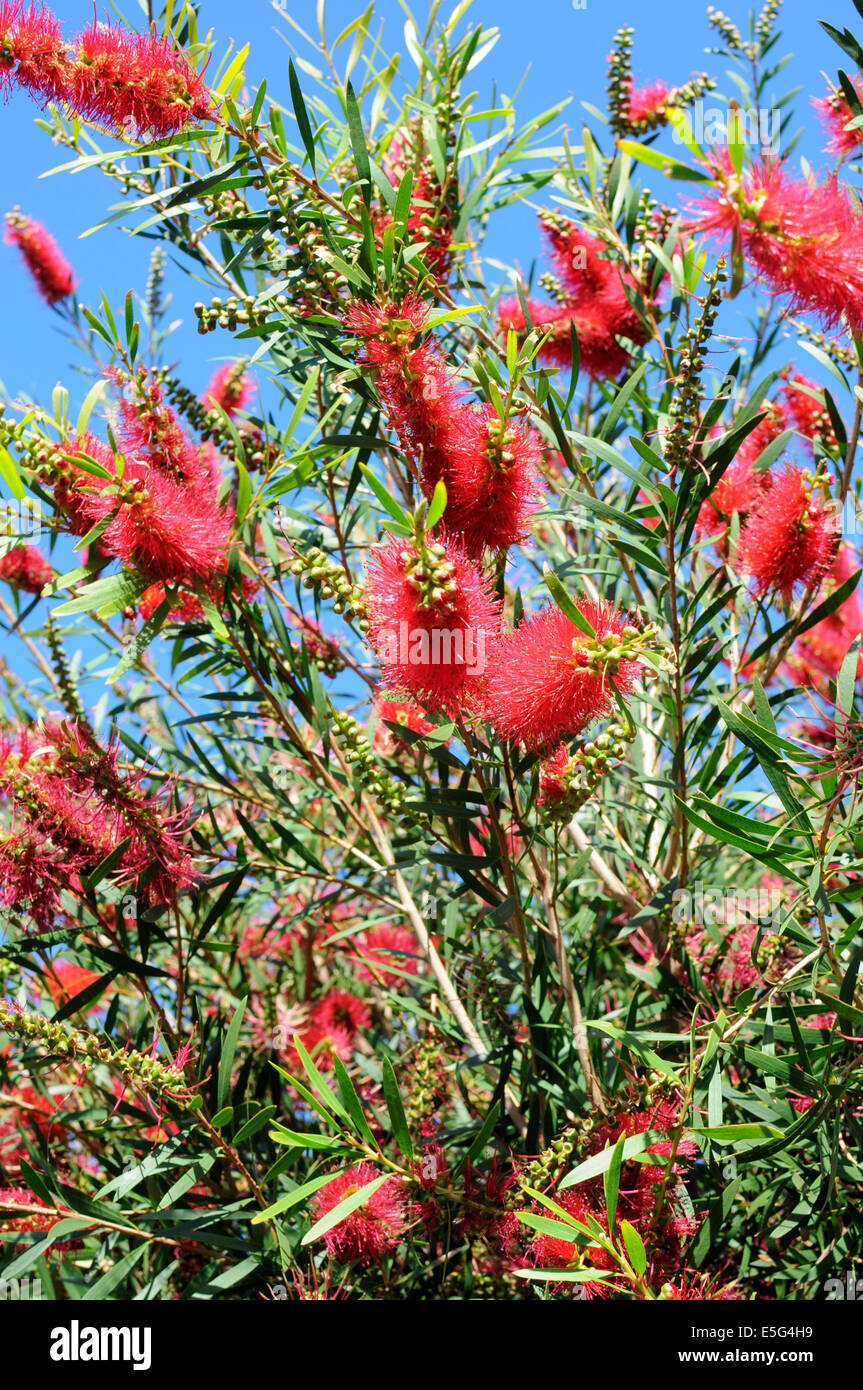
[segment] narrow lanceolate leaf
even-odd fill
[[[403,1153],[409,1158],[413,1156],[413,1148],[395,1074],[389,1059],[385,1058],[383,1062],[382,1071],[383,1088],[395,1140]]]
[[[231,1075],[241,1027],[248,1000],[243,998],[238,1005],[228,1029],[222,1051],[219,1068],[217,1097],[219,1110],[226,1106],[230,1093]]]
[[[638,1231],[626,1220],[622,1220],[620,1224],[620,1231],[626,1250],[635,1273],[641,1278],[645,1273],[647,1266],[647,1256],[644,1243]]]
[[[289,83],[294,110],[300,134],[313,175],[315,171],[315,144],[310,121],[292,59],[289,59]]]
[[[543,576],[547,587],[555,603],[576,627],[588,636],[595,637],[596,632],[589,620],[584,616],[570,597],[566,589],[549,565],[544,565],[543,570]]]

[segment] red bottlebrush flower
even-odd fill
[[[570,327],[573,317],[573,313],[562,304],[545,304],[532,298],[526,298],[532,327],[550,334],[543,347],[540,355],[542,362],[561,367],[572,366],[572,353]],[[508,298],[500,300],[498,307],[498,326],[501,332],[511,329],[522,335],[527,332],[527,326],[521,302],[517,299]]]
[[[500,629],[500,606],[484,576],[468,562],[461,551],[450,543],[432,545],[422,555],[415,544],[394,538],[371,554],[366,566],[366,600],[369,622],[369,641],[383,663],[385,683],[407,693],[433,710],[446,709],[457,711],[473,700],[474,690],[485,673],[487,651]]]
[[[774,401],[765,401],[759,408],[759,413],[764,413],[765,417],[744,439],[737,452],[735,462],[755,462],[761,454],[789,425],[782,403]]]
[[[782,388],[785,408],[793,425],[809,442],[819,436],[827,449],[835,447],[837,442],[825,403],[823,390],[814,382],[800,374],[793,374]]]
[[[537,804],[551,820],[569,820],[591,795],[591,781],[588,775],[588,768],[583,761],[569,754],[566,744],[562,743],[540,766]],[[598,765],[594,763],[593,768],[598,771]]]
[[[66,103],[81,119],[126,136],[129,140],[158,139],[177,133],[189,125],[217,119],[206,84],[182,52],[175,50],[167,40],[153,35],[142,35],[106,24],[95,23],[76,40],[74,59],[64,93]]]
[[[749,514],[763,499],[770,486],[771,476],[768,472],[757,473],[749,460],[738,457],[728,467],[716,486],[700,508],[696,526],[697,533],[712,539],[723,555],[727,554],[728,540],[727,532],[734,512],[738,513],[742,524]]]
[[[0,578],[16,590],[33,594],[41,594],[43,588],[53,577],[54,571],[37,548],[24,545],[17,545],[0,557]]]
[[[449,275],[452,262],[452,216],[458,204],[458,187],[450,178],[445,191],[441,186],[430,155],[422,146],[421,131],[408,125],[400,130],[392,139],[383,162],[384,171],[394,187],[398,187],[408,168],[413,174],[411,203],[406,220],[407,233],[414,243],[425,243],[421,256],[437,282],[445,282]],[[392,215],[388,212],[376,219],[376,233],[379,238],[392,222]]]
[[[548,306],[529,300],[528,308],[534,327],[552,332],[541,353],[541,359],[558,366],[572,366],[571,327],[578,337],[580,368],[597,380],[619,375],[632,361],[631,352],[617,340],[624,337],[639,346],[647,340],[648,333],[626,294],[640,290],[631,276],[619,270],[603,243],[560,214],[546,211],[539,218],[555,272],[548,286],[557,302]],[[499,327],[524,333],[526,326],[520,301],[506,300],[500,304],[498,314]]]
[[[863,630],[863,611],[857,589],[835,611],[809,629],[796,641],[788,662],[791,673],[803,683],[817,685],[819,677],[835,678],[853,641]],[[856,572],[861,568],[850,546],[842,544],[839,549],[817,597],[818,603],[823,602]]]
[[[48,305],[53,306],[72,294],[77,284],[72,268],[63,255],[56,241],[42,224],[21,214],[16,209],[6,215],[5,243],[16,245],[20,251],[41,296]]]
[[[352,1037],[360,1030],[369,1026],[371,1015],[368,1003],[345,990],[332,989],[313,1006],[311,1018],[314,1025],[326,1031],[342,1029]]]
[[[145,463],[186,486],[205,485],[212,487],[213,473],[184,431],[174,411],[165,404],[161,387],[148,371],[143,368],[133,377],[111,370],[108,375],[121,393],[118,408],[120,418],[119,435],[124,452],[136,463]]]
[[[56,1009],[102,978],[99,974],[79,966],[73,962],[59,959],[52,959],[47,968],[45,983]],[[98,1001],[89,1006],[88,1012],[93,1009],[101,1007]]]
[[[216,495],[217,486],[184,436],[175,434],[173,412],[138,412],[127,403],[129,411],[127,426],[128,448],[137,447],[139,457],[126,463],[120,479],[112,452],[105,445],[89,436],[60,447],[45,465],[45,478],[53,483],[55,497],[77,534],[84,534],[94,524],[117,512],[100,538],[102,551],[143,572],[149,580],[193,584],[195,580],[214,581],[226,573],[230,533],[230,522]],[[76,464],[73,456],[83,452],[103,468],[109,477],[95,476]]]
[[[0,738],[0,795],[8,796],[19,832],[0,842],[0,895],[11,906],[26,905],[40,929],[52,923],[61,893],[75,875],[91,871],[126,840],[130,841],[110,875],[117,884],[132,883],[144,874],[146,898],[153,904],[172,903],[194,880],[191,861],[181,838],[189,823],[188,816],[167,811],[164,792],[154,796],[141,789],[142,773],[129,771],[119,763],[117,742],[103,748],[80,726],[67,721],[46,725],[33,734],[22,731],[15,742]]]
[[[200,600],[196,594],[182,594],[170,609],[168,615],[168,620],[177,623],[192,622],[203,618],[203,608]],[[146,622],[166,599],[166,586],[160,582],[148,587],[137,602],[138,615]]]
[[[368,931],[362,940],[357,943],[357,955],[363,963],[357,968],[357,975],[362,980],[391,987],[397,987],[405,984],[404,975],[417,975],[419,970],[418,945],[413,932],[406,928],[399,928],[386,924],[382,924]]]
[[[538,508],[543,491],[540,473],[540,444],[534,432],[511,421],[503,422],[491,405],[476,410],[462,411],[457,418],[459,442],[450,452],[442,477],[448,492],[444,520],[447,530],[460,544],[469,558],[480,559],[485,550],[505,550],[525,539],[528,521]],[[433,483],[429,478],[425,490],[430,493]]]
[[[616,1267],[610,1255],[599,1246],[591,1246],[588,1242],[589,1238],[574,1230],[574,1235],[581,1234],[585,1240],[583,1244],[538,1232],[530,1243],[530,1253],[533,1264],[538,1268],[563,1270],[581,1266],[591,1269],[613,1272]],[[587,1226],[589,1217],[607,1230],[607,1220],[604,1213],[592,1209],[577,1189],[569,1189],[553,1198],[557,1204],[583,1226]],[[606,1297],[607,1291],[602,1281],[588,1281],[582,1286],[586,1298]],[[539,1209],[545,1216],[553,1215],[543,1208]],[[557,1221],[563,1218],[553,1217]]]
[[[41,1202],[29,1189],[21,1187],[0,1187],[0,1213],[2,1217],[2,1230],[13,1236],[32,1232],[45,1233],[51,1229],[62,1215],[71,1215],[67,1208],[45,1210]],[[81,1240],[72,1240],[53,1244],[53,1250],[67,1251],[81,1247]]]
[[[367,340],[366,359],[374,365],[396,371],[400,370],[405,357],[414,339],[424,328],[430,316],[430,310],[417,294],[409,294],[399,302],[389,301],[383,304],[376,301],[355,300],[347,306],[344,319],[347,329],[356,336]]]
[[[855,153],[863,142],[863,128],[847,129],[848,125],[857,118],[842,90],[831,87],[828,97],[820,98],[813,98],[813,105],[818,111],[826,131],[830,137],[826,146],[826,151],[841,158]],[[863,98],[863,85],[856,75],[852,80],[858,97]]]
[[[630,83],[629,101],[627,113],[628,125],[634,130],[651,130],[664,122],[668,105],[674,94],[661,79],[637,89]]]
[[[826,326],[838,324],[844,315],[853,333],[863,332],[863,216],[832,174],[821,183],[791,176],[779,160],[763,159],[737,176],[727,154],[712,165],[719,186],[695,207],[701,214],[689,227],[712,234],[731,233],[741,237],[743,251],[761,276],[776,293],[790,296],[790,311],[817,313]]]
[[[388,1177],[385,1182],[367,1197],[366,1201],[325,1234],[324,1239],[329,1253],[343,1263],[356,1262],[365,1266],[379,1260],[382,1255],[395,1249],[407,1225],[407,1208],[398,1177]],[[361,1162],[335,1177],[314,1195],[313,1204],[315,1220],[320,1220],[347,1198],[382,1176],[370,1163]]]
[[[139,464],[127,464],[122,483],[120,510],[102,535],[104,547],[130,567],[141,571],[152,580],[192,582],[196,579],[213,580],[226,571],[230,534],[228,520],[215,495],[200,488],[187,488],[158,471]]]
[[[41,480],[53,487],[55,502],[62,511],[74,534],[83,536],[116,505],[116,500],[101,495],[105,489],[110,487],[116,475],[116,467],[112,451],[107,444],[91,435],[64,440],[53,453],[40,474]],[[81,454],[103,470],[107,477],[88,472],[77,460]],[[103,545],[99,547],[104,554],[108,554]]]
[[[562,611],[553,605],[535,614],[497,642],[489,653],[484,713],[501,738],[537,749],[578,733],[611,710],[613,702],[608,669],[600,655],[591,666],[594,642],[602,644],[604,639],[634,635],[622,616],[605,602],[580,599],[576,606],[596,631],[596,639],[590,639],[574,625]],[[612,677],[622,695],[631,690],[641,666],[635,660],[621,659]]]
[[[392,755],[397,748],[406,746],[407,742],[387,728],[386,724],[396,724],[410,731],[423,735],[433,732],[436,726],[425,718],[418,706],[410,703],[400,703],[388,700],[377,694],[374,699],[374,711],[377,723],[374,738],[374,750],[385,755]]]
[[[64,1116],[50,1096],[38,1092],[30,1085],[13,1086],[11,1099],[5,1101],[0,1119],[0,1140],[6,1141],[11,1137],[17,1141],[19,1130],[28,1131],[34,1128],[48,1144],[63,1137],[65,1123]],[[0,1145],[0,1154],[4,1167],[8,1170],[15,1166],[4,1146]]]
[[[253,392],[253,383],[251,377],[244,371],[244,363],[227,363],[214,373],[201,399],[203,404],[210,407],[219,406],[230,418],[246,408]]]
[[[414,294],[399,303],[354,302],[345,313],[346,328],[366,341],[361,360],[375,368],[379,391],[391,424],[404,451],[429,489],[449,471],[448,451],[459,441],[459,432],[453,423],[456,417],[463,418],[469,410],[462,389],[453,379],[446,359],[434,343],[427,340],[414,349],[411,345],[428,320],[428,309]]]
[[[336,1056],[343,1061],[349,1060],[353,1051],[353,1038],[347,1029],[341,1026],[325,1027],[316,1023],[311,1023],[306,1026],[297,1028],[293,1034],[293,1039],[298,1039],[322,1073],[333,1070],[333,1060]],[[289,1064],[293,1070],[303,1073],[302,1060],[293,1040],[288,1040],[287,1052]]]
[[[537,507],[542,494],[539,441],[532,431],[513,421],[501,421],[491,407],[478,407],[466,401],[440,350],[431,340],[412,350],[411,344],[426,322],[427,310],[414,295],[397,304],[354,304],[345,315],[346,327],[366,341],[362,360],[375,367],[378,390],[392,428],[429,498],[441,479],[447,488],[446,530],[470,559],[479,559],[486,549],[503,550],[525,538],[528,520]]]
[[[29,832],[10,835],[0,842],[0,902],[17,912],[29,913],[39,932],[48,930],[53,922],[60,905],[61,890],[83,866],[82,857],[67,853],[65,867],[58,864],[56,855],[46,851],[40,838]]]
[[[0,7],[0,84],[7,92],[13,80],[41,101],[62,101],[65,96],[70,68],[69,56],[61,35],[60,22],[49,10],[34,4],[27,9],[15,0],[4,0]]]
[[[767,497],[750,515],[740,534],[738,550],[742,569],[753,577],[758,595],[776,590],[787,603],[799,586],[810,587],[824,578],[834,558],[839,542],[836,519],[823,504],[814,500],[801,469],[790,465],[773,478]]]

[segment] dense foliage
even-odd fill
[[[489,78],[497,32],[473,27],[468,3],[406,23],[400,59],[368,10],[340,35],[306,35],[282,13],[294,53],[285,90],[246,89],[243,52],[214,55],[188,2],[142,33],[98,23],[71,38],[49,12],[8,0],[0,9],[0,77],[32,94],[68,172],[97,167],[110,183],[110,222],[154,241],[149,282],[115,305],[80,283],[49,231],[15,208],[6,227],[86,373],[45,403],[9,398],[0,416],[4,497],[0,756],[0,1279],[38,1278],[46,1298],[818,1299],[860,1259],[853,1213],[861,1193],[860,774],[857,448],[863,404],[863,216],[855,186],[863,137],[863,52],[849,31],[830,30],[848,67],[818,104],[830,141],[820,175],[795,159],[790,97],[762,110],[783,66],[775,0],[748,29],[710,10],[716,72],[634,86],[631,29],[613,38],[606,113],[556,106],[524,125]],[[518,199],[537,209],[541,269],[526,279],[482,254],[488,224]],[[175,358],[193,312],[220,365],[203,394],[191,391]],[[164,281],[168,256],[189,274],[172,323]],[[97,232],[120,255],[121,231]]]

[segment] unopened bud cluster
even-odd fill
[[[239,327],[257,327],[267,322],[271,315],[288,311],[289,301],[285,295],[281,294],[274,298],[262,299],[251,296],[238,297],[231,296],[224,300],[217,295],[212,298],[209,305],[199,302],[194,304],[194,313],[198,319],[198,334],[206,334],[213,331],[218,327],[235,332]]]
[[[610,123],[613,135],[618,137],[626,132],[629,126],[629,112],[632,83],[631,58],[634,30],[631,26],[622,26],[614,36],[612,50],[608,58],[607,81],[606,85]]]
[[[299,579],[305,589],[316,588],[323,599],[332,600],[334,611],[356,619],[357,626],[362,633],[368,630],[363,591],[348,578],[343,569],[333,563],[319,547],[312,547],[302,553],[295,544],[291,573]]]
[[[352,769],[361,785],[373,795],[389,814],[405,815],[406,789],[379,768],[371,746],[361,727],[353,717],[341,710],[333,709],[332,714],[334,729],[338,735],[344,760]]]
[[[134,1086],[161,1097],[167,1097],[183,1109],[195,1100],[178,1070],[168,1067],[149,1055],[103,1043],[93,1034],[74,1029],[63,1023],[52,1022],[39,1014],[26,1011],[0,999],[0,1026],[9,1035],[45,1048],[50,1054],[74,1061],[87,1067],[102,1064],[120,1073]]]
[[[453,611],[457,586],[453,561],[447,558],[446,546],[439,543],[428,543],[426,536],[420,532],[416,540],[416,549],[405,548],[400,555],[407,585],[414,590],[420,607],[434,610],[443,616]]]
[[[655,624],[650,624],[640,629],[632,625],[624,626],[620,633],[612,633],[601,639],[579,635],[573,638],[573,669],[599,674],[617,675],[622,661],[639,661],[647,651],[652,651],[660,653],[660,666],[666,664],[670,656],[670,644],[664,639],[660,638]]]
[[[676,392],[669,409],[669,426],[665,446],[665,454],[669,469],[689,463],[691,442],[700,420],[701,380],[709,349],[709,343],[722,299],[720,287],[727,279],[725,257],[720,257],[715,267],[707,277],[707,293],[696,300],[702,308],[694,325],[685,337],[679,359]]]

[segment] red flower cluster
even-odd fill
[[[50,961],[46,970],[45,984],[56,1009],[102,978],[99,974],[81,967],[70,961],[55,958]],[[100,1008],[99,1001],[89,1006],[89,1010]]]
[[[248,404],[254,389],[252,379],[244,370],[244,363],[227,363],[214,373],[201,398],[202,403],[209,407],[219,406],[230,418],[244,410]]]
[[[33,278],[39,293],[46,303],[53,306],[72,294],[77,284],[72,267],[65,258],[56,241],[42,224],[19,213],[17,209],[5,215],[6,227],[4,242],[17,245]]]
[[[651,130],[664,121],[668,105],[672,103],[675,89],[669,89],[664,81],[657,80],[638,89],[630,83],[627,123],[632,130]]]
[[[22,0],[4,0],[0,8],[0,73],[6,91],[15,82],[40,100],[60,103],[78,118],[123,135],[130,140],[157,139],[177,133],[189,124],[217,119],[207,86],[185,55],[154,34],[143,35],[96,21],[78,37],[70,48],[64,43],[57,18],[48,9],[34,5],[26,10]]]
[[[442,188],[430,156],[417,147],[418,142],[414,131],[406,129],[392,141],[383,167],[394,187],[398,187],[408,168],[413,171],[411,201],[406,222],[406,230],[412,244],[425,243],[423,259],[434,277],[440,283],[447,282],[452,264],[452,211],[458,200],[458,189],[452,180],[446,193]],[[388,211],[376,219],[376,231],[379,238],[393,221]]]
[[[696,207],[699,215],[689,229],[737,239],[758,274],[776,293],[789,296],[788,309],[793,312],[812,311],[827,325],[837,325],[844,316],[852,333],[863,332],[863,215],[833,174],[821,182],[792,176],[780,160],[765,158],[736,175],[727,153],[714,161],[715,187]]]
[[[563,367],[572,367],[571,329],[575,330],[578,340],[580,368],[597,381],[618,376],[633,361],[630,351],[618,340],[627,339],[637,346],[646,342],[649,334],[628,296],[645,293],[629,274],[620,270],[602,242],[585,232],[578,224],[548,210],[539,216],[555,273],[551,284],[557,303],[549,304],[527,300],[532,326],[551,333],[541,352],[541,360]],[[521,303],[517,300],[501,301],[498,313],[499,327],[523,334],[527,327]]]
[[[364,1266],[378,1261],[382,1255],[395,1249],[408,1223],[408,1210],[400,1179],[394,1176],[389,1178],[366,1198],[365,1202],[327,1232],[323,1237],[329,1253],[343,1263],[356,1262]],[[383,1176],[369,1163],[361,1162],[335,1177],[315,1194],[313,1205],[315,1220],[320,1220],[354,1193]]]
[[[23,545],[16,545],[0,557],[0,578],[17,591],[40,595],[43,588],[53,577],[54,571],[37,548]]]
[[[760,407],[766,416],[745,438],[734,459],[700,509],[696,527],[697,534],[712,538],[723,557],[728,554],[728,531],[732,516],[736,511],[742,525],[760,505],[767,506],[769,490],[774,476],[769,470],[757,471],[753,465],[765,449],[787,429],[795,429],[809,443],[818,436],[827,448],[835,447],[836,439],[824,401],[823,393],[815,383],[798,373],[788,376],[782,387],[780,399],[766,402]]]
[[[826,575],[835,556],[840,540],[836,518],[824,504],[815,499],[811,485],[798,467],[790,465],[772,476],[769,488],[750,512],[740,534],[738,549],[741,567],[754,578],[756,593],[760,596],[776,591],[788,603],[798,588],[808,588],[820,582]]]
[[[770,472],[757,472],[749,458],[738,456],[729,466],[710,495],[701,506],[696,525],[697,534],[711,538],[721,555],[728,556],[728,532],[734,513],[738,514],[742,523],[764,498],[769,489],[771,478]]]
[[[858,590],[854,590],[835,611],[809,629],[797,639],[786,664],[789,673],[798,683],[812,685],[826,694],[826,683],[837,676],[853,640],[863,632],[863,612]],[[839,549],[815,601],[815,606],[827,600],[832,593],[861,568],[850,546],[842,544]],[[858,675],[862,671],[858,662]]]
[[[101,549],[155,581],[193,584],[197,580],[211,583],[226,572],[230,532],[228,516],[218,500],[218,478],[185,435],[173,411],[163,403],[159,385],[143,371],[132,382],[134,395],[120,400],[118,432],[127,454],[121,477],[109,448],[91,436],[68,442],[62,455],[51,459],[46,467],[57,501],[77,534],[84,534],[96,523],[112,517],[100,538]],[[83,453],[103,470],[98,477],[75,459]]]
[[[417,297],[409,296],[400,304],[353,304],[344,318],[349,330],[366,341],[362,360],[374,368],[380,397],[402,448],[419,477],[424,494],[430,498],[439,479],[446,485],[447,501],[444,519],[448,535],[458,540],[468,559],[480,559],[485,550],[503,551],[522,540],[542,495],[539,442],[535,432],[512,419],[501,419],[491,407],[467,403],[439,348],[429,339],[413,349],[412,342],[425,325],[429,312]]]
[[[460,549],[450,543],[433,545],[422,554],[416,544],[393,538],[369,555],[366,565],[366,602],[369,621],[369,640],[384,667],[384,683],[418,700],[432,710],[445,709],[457,712],[476,703],[487,668],[489,651],[500,630],[500,605],[480,571],[472,566]]]
[[[833,87],[825,98],[813,98],[813,104],[818,111],[829,137],[826,148],[827,152],[843,157],[855,153],[863,142],[863,128],[859,127],[848,129],[849,124],[857,118],[842,90]],[[852,82],[859,97],[863,98],[863,84],[856,75]]]
[[[392,755],[398,747],[404,747],[407,743],[385,726],[388,724],[395,724],[423,736],[433,731],[436,726],[424,717],[419,707],[411,703],[391,701],[377,695],[374,700],[374,710],[377,723],[374,738],[374,750],[384,755]]]
[[[641,1163],[625,1161],[621,1173],[617,1220],[627,1220],[645,1240],[648,1262],[647,1277],[656,1284],[681,1269],[685,1240],[696,1232],[699,1221],[681,1210],[674,1180],[665,1185],[666,1165]],[[655,1132],[670,1134],[679,1124],[678,1112],[672,1102],[661,1101],[648,1111],[633,1106],[598,1126],[584,1156],[589,1156],[614,1146],[620,1138]],[[536,1266],[557,1269],[582,1265],[605,1272],[618,1268],[610,1255],[598,1246],[584,1245],[540,1233],[531,1241],[531,1255]],[[560,1194],[555,1200],[569,1214],[584,1225],[590,1217],[605,1231],[609,1228],[604,1205],[603,1178],[590,1179]],[[697,1151],[694,1141],[682,1138],[674,1150],[673,1176],[679,1176]],[[667,1159],[672,1155],[673,1141],[669,1138],[647,1143],[644,1151]],[[587,1284],[587,1297],[604,1297],[607,1291],[601,1282]]]
[[[356,948],[357,955],[362,962],[357,971],[359,979],[372,983],[381,983],[389,987],[398,987],[404,984],[404,975],[416,976],[419,970],[418,945],[414,933],[407,928],[400,928],[387,924],[381,924],[367,932]]]
[[[638,661],[614,658],[615,641],[636,633],[608,603],[582,598],[576,606],[594,629],[595,638],[588,638],[558,607],[548,607],[522,622],[520,626],[497,642],[489,655],[489,672],[483,712],[501,738],[536,749],[582,732],[591,722],[609,713],[613,704],[610,674],[622,695],[632,689],[640,669]]]
[[[165,794],[154,795],[142,789],[143,774],[120,764],[116,742],[103,749],[81,725],[65,721],[0,739],[0,794],[9,800],[14,830],[0,845],[0,901],[20,911],[27,911],[41,930],[50,926],[57,912],[63,888],[91,872],[128,840],[110,876],[118,886],[140,882],[147,900],[154,905],[171,903],[194,882],[192,863],[182,839],[190,818],[168,811]]]

